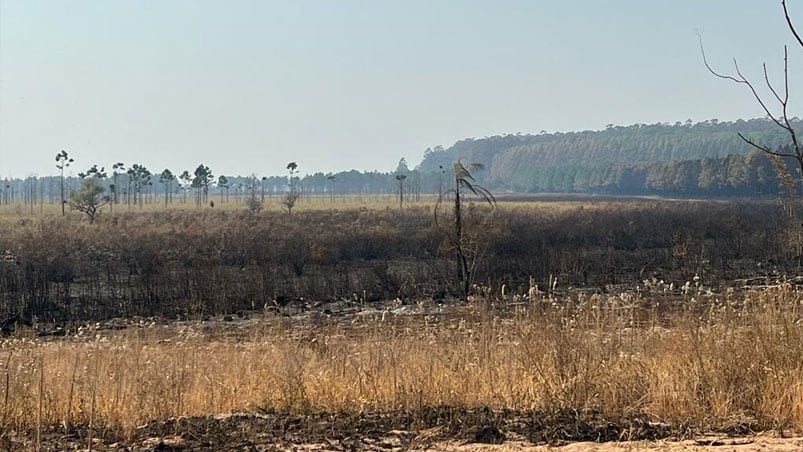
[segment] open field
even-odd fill
[[[255,213],[233,208],[117,210],[92,225],[73,215],[8,213],[0,217],[0,326],[6,336],[0,344],[0,447],[56,450],[79,448],[153,450],[244,450],[300,447],[338,449],[459,448],[463,442],[503,442],[509,448],[582,441],[645,440],[658,449],[701,435],[795,434],[803,431],[803,298],[798,290],[802,235],[773,201],[679,201],[648,199],[511,199],[501,199],[496,210],[467,205],[464,228],[477,264],[469,302],[460,301],[453,252],[433,218],[432,203],[402,209],[379,203]],[[788,442],[770,435],[765,441]]]
[[[612,205],[641,204],[663,204],[724,203],[731,204],[740,202],[750,204],[768,203],[778,205],[778,199],[746,198],[742,200],[735,198],[724,198],[720,200],[704,199],[699,200],[680,198],[676,199],[656,196],[629,196],[546,193],[523,194],[517,193],[500,193],[495,195],[499,206],[503,208],[548,209],[555,211],[565,211],[579,208],[594,209],[606,209]],[[199,206],[191,196],[186,199],[178,195],[167,205],[157,196],[149,199],[141,205],[122,202],[113,206],[107,204],[101,208],[101,217],[124,213],[178,211],[246,211],[248,195],[224,197],[209,194],[208,201]],[[334,210],[374,210],[399,209],[398,193],[355,195],[341,194],[331,197],[327,194],[308,194],[301,197],[294,208],[294,212],[303,211]],[[56,217],[61,216],[61,211],[57,200],[53,202],[41,200],[32,206],[18,201],[0,205],[0,218],[25,218]],[[404,208],[432,208],[438,200],[438,194],[421,194],[411,198],[404,198]],[[268,197],[261,203],[263,212],[287,212],[279,193]],[[83,215],[67,206],[67,214],[77,219]],[[449,202],[449,194],[444,199]],[[468,202],[473,200],[469,195]]]
[[[289,446],[295,441],[316,442],[334,434],[344,444],[380,432],[399,431],[397,447],[408,446],[426,430],[435,429],[430,442],[452,438],[472,439],[485,426],[536,444],[561,441],[684,438],[711,431],[741,433],[803,430],[803,298],[789,284],[760,291],[678,299],[657,293],[641,296],[626,294],[558,299],[541,298],[531,303],[457,306],[384,304],[371,307],[346,304],[331,308],[329,313],[299,308],[240,319],[162,323],[152,321],[130,322],[124,329],[88,325],[57,339],[39,338],[21,332],[1,344],[5,388],[1,394],[4,431],[27,432],[25,438],[68,436],[79,442],[90,435],[113,442],[142,440],[146,435],[168,436],[194,430],[193,423],[235,422],[228,418],[206,419],[209,414],[244,412],[254,430],[239,441],[259,441],[253,435],[262,431],[264,441]],[[315,422],[333,422],[330,430],[315,431]],[[215,440],[220,448],[228,441],[225,433]],[[148,424],[159,419],[176,419],[167,423]]]
[[[317,301],[350,299],[363,301],[441,299],[458,296],[460,290],[454,262],[454,249],[443,226],[434,225],[432,207],[425,205],[403,209],[375,208],[301,210],[291,215],[271,211],[252,214],[244,210],[203,209],[115,212],[90,225],[78,216],[2,216],[0,242],[3,270],[0,274],[0,317],[18,315],[26,322],[54,322],[138,316],[191,317],[251,310],[300,298]],[[466,212],[464,248],[473,260],[472,282],[485,294],[526,293],[533,285],[550,292],[576,288],[606,292],[634,288],[647,280],[672,282],[675,291],[696,279],[707,287],[758,284],[793,279],[800,267],[803,245],[800,225],[787,219],[774,202],[723,203],[704,201],[619,200],[595,202],[503,203],[494,211],[469,204]]]
[[[191,195],[187,200],[177,196],[167,205],[158,197],[150,198],[141,205],[122,202],[113,206],[106,203],[101,209],[101,217],[128,212],[156,212],[168,210],[200,211],[205,210],[218,210],[229,211],[246,210],[247,196],[223,198],[216,195],[209,195],[208,200],[199,206]],[[398,208],[398,194],[366,194],[364,195],[338,195],[332,199],[327,195],[306,195],[299,199],[294,211],[329,209],[357,209],[362,208],[375,209]],[[61,210],[58,201],[52,202],[42,200],[32,206],[21,202],[0,204],[0,215],[23,217],[60,216]],[[279,194],[267,198],[261,203],[265,212],[287,212]],[[438,195],[423,195],[416,203],[404,202],[408,205],[434,204]],[[66,211],[70,216],[81,217],[80,213],[67,206]]]

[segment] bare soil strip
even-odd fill
[[[88,449],[90,442],[94,451],[180,451],[353,450],[500,450],[622,451],[627,450],[671,451],[676,450],[716,450],[741,451],[778,450],[782,451],[803,450],[803,436],[745,433],[751,426],[737,424],[726,432],[704,434],[668,424],[650,422],[638,417],[611,422],[593,414],[566,410],[549,414],[523,411],[434,407],[415,412],[359,413],[328,413],[294,414],[278,412],[228,414],[202,417],[185,417],[151,422],[136,429],[127,438],[112,430],[97,429],[90,441],[85,426],[74,428],[71,433],[52,431],[41,433],[38,446],[36,431],[22,433],[6,432],[0,436],[0,450],[36,450],[51,451]]]

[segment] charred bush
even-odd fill
[[[55,320],[140,315],[204,315],[260,308],[280,298],[317,300],[402,298],[459,296],[460,291],[453,259],[433,221],[432,210],[411,207],[403,212],[392,210],[299,211],[290,216],[274,212],[180,211],[120,213],[89,226],[70,217],[5,224],[0,234],[0,315]],[[543,288],[556,278],[563,284],[603,289],[608,284],[637,283],[650,276],[681,283],[698,274],[709,282],[771,273],[779,276],[797,270],[797,253],[788,246],[790,233],[783,212],[771,202],[643,201],[568,203],[558,202],[548,208],[501,205],[491,218],[477,210],[475,234],[466,239],[478,254],[475,282],[485,285],[504,285],[513,290],[526,291],[531,277]]]

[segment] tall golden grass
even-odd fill
[[[200,323],[143,327],[114,332],[85,331],[78,337],[45,340],[21,335],[4,341],[0,349],[0,427],[27,430],[76,425],[129,430],[151,419],[272,408],[294,411],[411,409],[434,405],[506,407],[516,409],[588,409],[612,419],[638,415],[662,421],[713,429],[748,422],[758,427],[803,429],[803,298],[793,287],[785,286],[703,300],[668,300],[659,295],[643,298],[630,294],[541,302],[499,310],[475,305],[459,309],[452,314],[396,316],[390,313],[354,317],[346,322],[316,317],[295,320],[267,317],[230,331]]]
[[[199,206],[191,194],[186,201],[178,196],[167,207],[161,199],[154,199],[140,205],[122,203],[112,206],[107,204],[100,208],[101,217],[108,217],[114,214],[130,212],[158,212],[168,210],[199,211],[209,210],[238,211],[248,210],[246,202],[247,196],[223,198],[216,194],[208,196],[208,200]],[[398,194],[388,193],[384,194],[338,195],[332,198],[327,194],[304,194],[292,212],[334,209],[342,210],[357,209],[381,210],[388,209],[398,209]],[[61,217],[61,210],[58,201],[38,203],[32,207],[21,202],[14,202],[0,205],[0,214],[4,217],[26,218],[47,217]],[[283,197],[278,194],[274,194],[262,203],[265,212],[286,212],[286,208],[282,203]],[[437,195],[421,195],[418,201],[405,201],[405,207],[426,205],[433,206],[437,200]],[[67,207],[67,212],[71,217],[80,218],[84,215]],[[211,201],[215,207],[209,206]]]
[[[554,212],[563,212],[581,209],[600,211],[613,209],[624,210],[673,204],[690,205],[701,203],[700,200],[682,200],[639,198],[604,198],[600,200],[586,197],[508,196],[501,194],[497,200],[497,205],[505,209],[537,210],[547,208]],[[246,203],[247,196],[222,198],[218,194],[209,196],[208,201],[199,206],[191,195],[186,201],[178,195],[167,207],[160,199],[150,200],[141,206],[123,203],[114,206],[106,205],[100,209],[100,218],[108,218],[114,215],[132,212],[196,211],[244,211],[248,209]],[[340,210],[360,209],[375,210],[398,209],[398,193],[386,193],[384,194],[344,195],[340,194],[332,198],[325,194],[304,194],[294,208],[293,212],[335,209]],[[37,204],[32,207],[21,202],[0,204],[0,226],[4,220],[17,221],[22,218],[31,219],[43,217],[61,217],[60,206],[57,201]],[[415,200],[406,199],[403,207],[424,207],[433,208],[437,203],[438,195],[422,194]],[[276,194],[266,198],[262,206],[265,212],[286,212],[281,195]],[[84,214],[68,208],[66,214],[75,219],[82,219]],[[471,202],[477,200],[469,195],[466,201]],[[214,202],[214,207],[210,207],[209,201]]]

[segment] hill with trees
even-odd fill
[[[476,176],[494,189],[520,192],[563,192],[625,194],[656,194],[700,196],[722,196],[778,192],[778,180],[773,167],[773,161],[738,137],[738,132],[758,143],[774,148],[787,144],[788,136],[767,118],[724,122],[712,120],[694,124],[690,120],[684,123],[620,126],[610,125],[603,131],[540,133],[536,135],[511,135],[462,140],[447,148],[428,149],[418,170],[426,174],[437,173],[451,162],[460,159],[485,164],[486,170]],[[795,117],[792,124],[799,128],[803,122]]]

